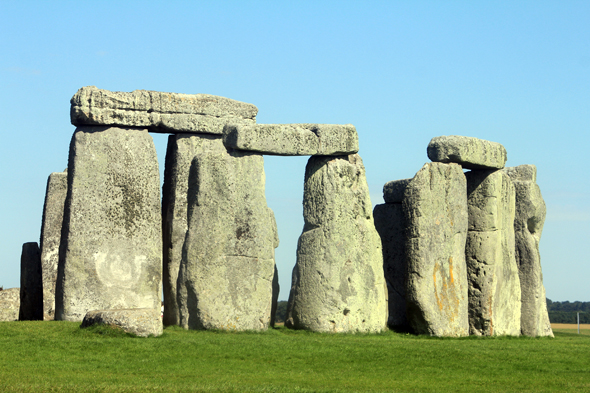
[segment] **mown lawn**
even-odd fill
[[[168,328],[162,337],[145,339],[128,336],[108,329],[79,329],[79,323],[65,322],[2,322],[0,326],[0,391],[35,391],[125,392],[154,391],[220,392],[346,392],[350,391],[383,392],[574,392],[590,391],[590,336],[556,332],[556,339],[508,338],[483,338],[443,339],[413,336],[389,332],[378,335],[333,335],[294,331],[281,328],[262,333],[241,333],[186,331],[179,328]]]

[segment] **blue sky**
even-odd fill
[[[201,93],[219,95],[254,104],[259,108],[257,123],[350,123],[356,125],[373,204],[382,203],[382,185],[390,180],[412,177],[428,160],[425,150],[430,138],[441,135],[466,135],[503,143],[509,153],[507,165],[534,164],[538,166],[538,182],[549,210],[540,244],[546,294],[551,300],[590,301],[590,189],[587,166],[590,130],[590,2],[582,1],[404,1],[199,2],[67,1],[56,2],[2,1],[0,5],[0,161],[4,179],[0,188],[0,287],[19,287],[21,244],[39,240],[46,176],[66,168],[69,144],[74,129],[69,120],[69,100],[79,87],[90,85],[114,91],[151,90],[192,94]],[[280,299],[287,299],[298,237],[303,227],[302,210],[303,179],[307,157],[265,157],[268,205],[276,212],[281,243],[276,255],[281,287]],[[153,135],[162,167],[167,136]]]

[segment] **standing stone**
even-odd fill
[[[507,152],[503,145],[498,143],[471,137],[457,136],[454,135],[450,136],[441,136],[433,138],[428,145],[427,152],[429,158],[434,162],[453,163],[457,163],[468,169],[484,169],[486,168],[499,169],[503,168],[507,159]]]
[[[11,321],[15,321],[19,319],[20,295],[20,288],[14,288],[4,289],[0,286],[0,322]]]
[[[192,95],[141,90],[136,90],[132,92],[112,92],[107,90],[99,89],[94,86],[87,86],[78,90],[71,100],[71,108],[70,115],[72,124],[76,126],[93,125],[148,128],[152,132],[161,132],[206,133],[222,135],[223,127],[228,123],[246,125],[254,124],[258,108],[253,105],[222,97],[204,94],[196,94]]]
[[[19,320],[43,320],[43,298],[42,277],[41,258],[38,243],[34,242],[24,243],[22,248],[21,261],[20,294],[20,301]]]
[[[455,164],[427,163],[415,176],[406,188],[403,205],[407,228],[407,239],[406,246],[407,268],[406,295],[408,320],[415,333],[436,336],[465,336],[469,334],[468,315],[468,289],[465,259],[465,246],[467,231],[467,200],[466,181],[461,166]]]
[[[159,336],[163,333],[163,329],[160,312],[152,308],[145,308],[143,309],[126,309],[104,310],[93,310],[88,312],[85,316],[80,327],[85,328],[94,325],[108,325],[117,327],[128,333],[134,334],[140,337]]]
[[[188,225],[177,284],[178,303],[181,327],[192,329],[265,330],[270,326],[273,294],[275,230],[271,212],[266,203],[263,159],[261,155],[227,150],[220,139],[202,139],[199,152],[194,157],[190,170],[188,188]]]
[[[470,333],[474,335],[520,335],[521,291],[517,266],[514,253],[515,247],[514,225],[515,209],[515,188],[509,176],[502,170],[474,170],[467,173],[469,221],[469,228],[465,253],[467,262],[469,281],[469,317]]]
[[[88,126],[77,128],[71,141],[68,168],[68,190],[65,206],[56,291],[56,320],[81,321],[89,310],[136,308],[150,308],[161,310],[162,238],[158,161],[152,138],[145,129]]]
[[[407,266],[405,252],[405,231],[406,227],[402,204],[404,192],[411,179],[404,179],[386,183],[384,187],[384,199],[387,203],[375,206],[373,213],[376,228],[381,238],[383,253],[383,266],[388,292],[388,307],[389,311],[388,326],[393,328],[406,330],[409,326],[406,311],[405,283],[407,272]]]
[[[383,271],[383,260],[380,238],[375,228],[371,211],[371,205],[364,167],[360,156],[354,154],[346,156],[311,156],[306,167],[303,204],[305,225],[298,244],[296,264],[293,271],[292,285],[288,305],[286,327],[324,332],[377,332],[385,329],[387,320],[387,292]]]
[[[515,236],[515,256],[518,267],[521,290],[521,334],[528,336],[553,336],[547,310],[545,289],[543,285],[543,278],[540,259],[539,244],[546,214],[546,207],[539,187],[536,183],[536,167],[532,165],[523,165],[504,169],[512,180],[516,190],[516,207],[514,224]]]
[[[55,292],[59,255],[59,247],[60,243],[63,218],[64,205],[67,192],[67,170],[60,173],[51,173],[48,179],[44,204],[40,243],[42,272],[43,280],[43,306],[44,320],[53,320],[55,307]]]

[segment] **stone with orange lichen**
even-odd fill
[[[467,229],[467,200],[466,181],[462,169],[458,164],[427,163],[415,176],[407,186],[403,201],[403,206],[407,229],[406,252],[407,263],[406,296],[408,321],[415,332],[435,336],[468,336],[467,287],[467,277],[464,253]]]

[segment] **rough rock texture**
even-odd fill
[[[405,252],[405,218],[403,214],[402,204],[400,200],[400,203],[389,203],[376,205],[373,212],[375,226],[381,238],[383,254],[383,266],[388,292],[388,307],[389,311],[388,326],[398,329],[408,329],[408,323],[406,312],[405,280],[407,272],[407,266]]]
[[[515,256],[518,267],[521,290],[521,334],[528,336],[553,336],[547,309],[545,289],[543,285],[543,278],[540,259],[539,244],[546,214],[546,207],[539,187],[536,183],[536,167],[532,165],[522,165],[517,167],[505,168],[506,173],[512,178],[515,187],[516,197],[516,202],[514,226],[515,234]]]
[[[520,335],[521,291],[515,255],[514,221],[515,213],[515,187],[507,174],[500,170],[475,170],[466,173],[468,188],[469,228],[465,253],[467,262],[469,282],[469,315],[470,333],[474,335]]]
[[[437,336],[465,336],[469,334],[468,315],[468,289],[465,259],[465,246],[467,231],[467,195],[465,175],[458,164],[427,163],[415,176],[406,188],[403,205],[407,228],[406,256],[407,262],[406,298],[408,318],[410,325],[416,333]]]
[[[55,307],[55,288],[56,284],[60,242],[64,207],[67,191],[67,170],[59,173],[51,173],[48,179],[44,204],[40,243],[42,272],[43,280],[43,306],[44,320],[53,320]]]
[[[85,328],[97,324],[117,326],[126,332],[134,334],[141,337],[156,336],[160,336],[163,332],[163,328],[160,311],[150,308],[137,308],[133,309],[94,310],[86,313],[80,327]]]
[[[377,332],[386,328],[387,316],[387,292],[383,270],[383,260],[380,238],[375,228],[371,211],[371,205],[364,167],[360,157],[355,154],[341,157],[325,156],[315,156],[310,158],[306,167],[303,204],[305,225],[298,244],[296,264],[293,271],[292,285],[288,305],[286,327],[323,332]]]
[[[20,293],[20,288],[9,288],[0,290],[0,322],[11,321],[15,321],[19,319]]]
[[[99,89],[94,86],[87,86],[78,90],[71,100],[71,123],[76,126],[89,125],[103,125],[147,128],[153,132],[184,132],[221,134],[226,123],[249,125],[254,124],[258,109],[253,105],[218,96],[199,94],[194,95],[138,90],[131,92],[115,92]]]
[[[291,156],[310,155],[346,155],[358,152],[359,148],[357,131],[353,125],[311,124],[272,124],[240,125],[228,124],[224,130],[224,144],[230,148],[258,152],[263,154]]]
[[[432,139],[429,144],[427,150],[428,158],[435,162],[457,163],[468,169],[503,168],[507,159],[507,152],[503,145],[493,142],[472,137],[456,136],[440,136]]]
[[[133,308],[161,309],[162,239],[159,172],[156,151],[151,137],[146,130],[103,127],[78,127],[71,141],[68,168],[68,193],[66,199],[56,289],[56,320],[81,321],[89,310]]]
[[[43,320],[43,297],[42,278],[41,257],[38,243],[35,242],[23,243],[21,258],[20,293],[20,301],[19,320]]]
[[[401,203],[403,199],[406,187],[412,179],[402,179],[388,182],[384,185],[383,190],[383,198],[386,203]]]
[[[188,226],[177,284],[177,299],[180,317],[180,326],[191,329],[262,330],[270,326],[273,294],[273,277],[275,272],[274,249],[276,242],[276,230],[271,212],[266,203],[265,192],[265,179],[262,156],[257,154],[228,151],[220,138],[214,139],[203,139],[200,152],[195,155],[190,169],[188,191]]]

